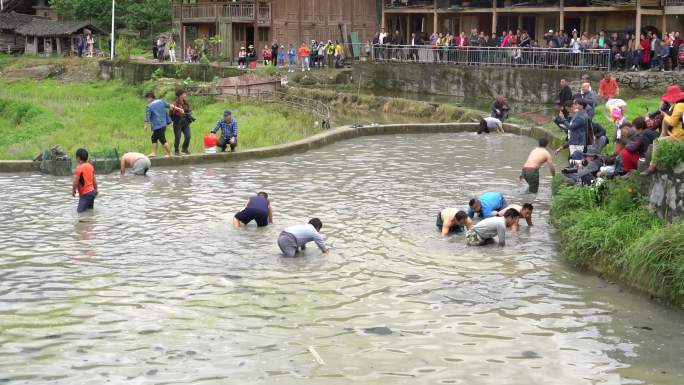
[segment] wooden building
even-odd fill
[[[70,54],[75,51],[74,46],[76,36],[83,33],[87,29],[96,35],[106,35],[106,33],[89,22],[77,21],[58,21],[41,18],[35,18],[28,22],[16,28],[15,33],[22,36],[25,40],[25,46],[24,53],[29,54],[46,56]]]
[[[558,30],[587,32],[591,34],[604,30],[610,32],[626,32],[633,33],[646,27],[669,31],[673,30],[682,31],[684,19],[684,0],[382,0],[382,26],[391,31],[399,30],[407,38],[411,32],[421,33],[426,36],[434,32],[455,33],[462,31],[468,32],[474,28],[489,33],[520,29],[527,30],[533,40],[541,40],[547,30]]]
[[[20,53],[24,51],[25,41],[24,37],[16,33],[16,29],[31,22],[36,16],[12,12],[7,13],[0,13],[0,52],[15,53]]]
[[[197,39],[219,35],[221,39],[220,52],[222,56],[234,61],[240,48],[254,45],[259,56],[265,45],[270,46],[274,40],[285,46],[291,43],[297,46],[303,41],[320,40],[341,40],[344,31],[355,36],[360,41],[367,41],[378,30],[379,20],[379,0],[194,0],[191,5],[186,1],[174,1],[172,14],[175,33],[180,37],[180,46],[183,51]]]

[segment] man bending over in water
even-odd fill
[[[471,219],[468,216],[465,211],[459,210],[455,208],[446,208],[439,213],[437,218],[436,225],[441,231],[442,235],[446,236],[451,233],[460,233],[464,231],[464,228],[471,229],[473,224]]]
[[[288,227],[280,233],[277,243],[284,257],[294,257],[300,250],[304,250],[306,246],[306,243],[313,241],[323,253],[328,254],[329,250],[322,238],[320,232],[322,225],[321,219],[316,218],[312,218],[307,225],[299,225]]]
[[[493,237],[498,237],[498,245],[502,247],[505,246],[506,230],[507,227],[512,227],[514,223],[518,221],[519,213],[514,209],[510,209],[505,213],[503,217],[493,217],[482,220],[466,233],[466,238],[468,246],[482,246],[493,242]]]
[[[139,176],[146,176],[147,172],[151,167],[151,163],[150,159],[146,156],[140,153],[134,152],[127,152],[121,157],[120,162],[120,169],[121,175],[124,175],[126,168],[131,168],[133,174]]]
[[[526,203],[521,206],[517,205],[510,205],[503,209],[499,211],[494,213],[494,215],[502,218],[509,209],[514,209],[519,212],[520,215],[517,221],[511,227],[512,231],[517,231],[519,224],[519,219],[525,219],[528,225],[529,226],[533,226],[532,219],[532,214],[534,209],[533,205],[529,203]]]
[[[474,218],[475,215],[480,214],[482,218],[488,218],[493,216],[493,212],[500,210],[507,206],[506,200],[500,192],[488,192],[483,194],[478,199],[474,198],[469,201],[469,208],[467,213],[470,218]]]
[[[548,143],[548,139],[542,137],[539,141],[539,146],[531,151],[523,167],[522,172],[519,178],[521,181],[525,179],[529,186],[529,192],[536,194],[539,188],[539,181],[540,177],[539,170],[543,165],[547,163],[552,176],[555,176],[555,167],[551,153],[547,149]]]
[[[240,225],[242,222],[245,226],[253,220],[255,220],[258,227],[265,227],[269,224],[273,224],[273,215],[270,201],[268,198],[268,194],[264,192],[259,192],[255,197],[250,198],[244,209],[236,214],[233,220],[233,224],[236,229],[240,229]]]

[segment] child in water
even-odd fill
[[[86,149],[78,149],[76,153],[76,160],[78,165],[75,171],[72,186],[72,196],[76,196],[77,191],[79,195],[79,201],[77,209],[78,214],[94,208],[94,201],[98,193],[97,190],[97,184],[95,176],[95,171],[93,165],[87,162],[89,155]]]

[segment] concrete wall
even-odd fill
[[[369,126],[355,127],[345,126],[327,130],[318,134],[295,142],[248,150],[232,153],[206,154],[195,154],[187,156],[169,157],[152,159],[152,167],[173,167],[187,165],[217,163],[282,156],[299,153],[318,148],[343,140],[362,136],[388,134],[470,132],[476,132],[478,128],[478,123],[443,123],[441,124],[400,124]],[[545,137],[549,138],[554,146],[559,145],[565,138],[558,132],[550,132],[543,128],[536,127],[532,128],[509,124],[504,127],[507,132],[537,138]],[[38,172],[40,168],[40,162],[24,161],[0,161],[0,173]]]
[[[360,82],[362,87],[392,91],[399,91],[454,96],[460,98],[471,98],[491,100],[499,93],[511,101],[541,104],[555,103],[558,95],[560,79],[579,80],[583,73],[589,73],[595,84],[601,79],[601,72],[585,72],[573,70],[555,70],[495,67],[477,68],[470,66],[444,65],[367,63],[354,64],[354,82]]]

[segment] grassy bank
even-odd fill
[[[0,159],[28,159],[57,143],[70,153],[81,146],[93,151],[103,151],[115,148],[120,152],[125,150],[144,152],[150,152],[149,135],[143,132],[145,106],[142,87],[133,87],[114,82],[67,83],[47,80],[39,82],[27,81],[0,81]],[[273,105],[258,106],[251,103],[214,103],[210,98],[190,98],[197,120],[192,126],[193,136],[190,151],[196,153],[202,151],[202,136],[214,127],[215,123],[222,118],[223,109],[230,109],[239,123],[240,149],[253,148],[294,141],[316,133],[312,116]],[[174,140],[170,127],[167,131],[167,139]]]
[[[560,236],[560,252],[568,261],[577,267],[601,272],[607,277],[641,289],[674,303],[684,303],[684,224],[668,224],[662,222],[644,206],[643,198],[639,194],[635,182],[613,181],[598,187],[571,187],[561,186],[559,180],[555,179],[551,216]]]

